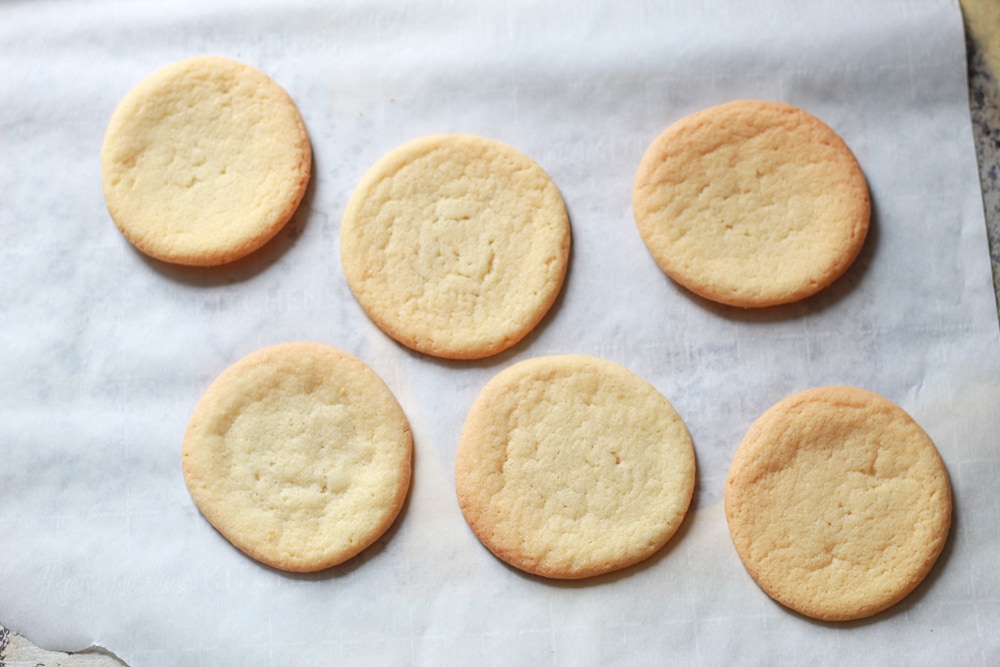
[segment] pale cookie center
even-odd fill
[[[224,436],[230,455],[230,472],[257,502],[266,502],[277,518],[287,520],[299,515],[325,511],[332,505],[329,496],[346,495],[350,490],[352,479],[373,459],[373,445],[358,438],[348,409],[341,405],[331,405],[315,398],[302,396],[295,399],[296,409],[292,412],[265,401],[248,404],[234,420]]]

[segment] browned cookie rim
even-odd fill
[[[811,296],[828,287],[850,267],[860,252],[867,234],[871,213],[870,197],[864,175],[853,153],[840,136],[819,119],[800,108],[787,104],[763,100],[737,100],[698,111],[672,123],[648,146],[635,176],[632,201],[636,225],[647,248],[661,269],[676,282],[704,298],[731,306],[755,308],[791,303]],[[791,273],[795,280],[790,285],[756,284],[748,276],[718,277],[739,265],[740,259],[715,262],[716,245],[702,250],[702,254],[693,258],[674,254],[668,235],[684,233],[681,227],[674,231],[671,216],[661,214],[665,206],[662,201],[665,179],[677,194],[667,200],[682,202],[695,195],[683,191],[691,159],[697,161],[696,172],[705,154],[691,149],[685,161],[680,159],[675,147],[694,138],[712,150],[723,145],[741,146],[763,132],[774,130],[785,131],[789,125],[797,125],[796,135],[808,135],[808,141],[820,150],[833,156],[832,162],[838,164],[838,189],[843,191],[847,202],[845,222],[836,249],[823,248],[820,263],[816,265],[817,253],[810,254],[808,271]],[[700,225],[712,225],[718,235],[728,234],[741,227],[741,219],[717,218],[700,220]],[[737,177],[755,188],[762,181],[758,172],[757,180]],[[815,194],[821,188],[810,186]],[[700,191],[695,199],[705,197]],[[735,168],[728,173],[739,174]]]
[[[866,618],[892,607],[912,592],[926,577],[942,552],[950,530],[952,501],[950,484],[944,462],[930,437],[901,407],[878,394],[854,387],[828,386],[801,391],[784,398],[762,414],[749,429],[734,456],[726,479],[724,507],[732,542],[747,572],[773,600],[806,616],[827,621],[846,621]],[[764,514],[771,505],[766,498],[776,475],[793,465],[784,465],[784,459],[790,456],[794,465],[801,451],[824,446],[830,439],[829,461],[852,451],[875,461],[868,474],[894,484],[890,471],[909,472],[917,468],[931,476],[917,496],[923,505],[890,506],[903,513],[927,510],[929,517],[922,514],[896,522],[895,539],[903,533],[905,553],[894,543],[885,549],[889,556],[901,555],[896,561],[871,554],[873,564],[867,588],[860,594],[856,589],[820,590],[814,595],[801,584],[802,567],[788,564],[784,550],[819,561],[828,555],[804,551],[801,546],[824,536],[823,525],[845,515],[839,506],[843,497],[810,493],[807,481],[793,480],[806,490],[792,497],[800,502],[823,498],[824,516],[809,516],[807,522],[765,524]],[[896,458],[879,462],[879,456],[891,451],[885,441],[892,430],[904,439],[904,444],[894,447],[909,455],[907,462]],[[835,415],[811,420],[804,419],[816,406],[828,404],[837,407]],[[864,531],[851,531],[846,519],[836,538]],[[882,430],[874,433],[863,432],[876,417]],[[875,566],[895,564],[899,566],[887,576]],[[769,545],[778,540],[785,546],[772,552]],[[855,470],[848,470],[839,481],[841,485]],[[833,545],[857,544],[844,540]],[[897,476],[907,483],[911,478]],[[780,480],[773,483],[784,488]]]
[[[519,362],[498,373],[484,386],[471,407],[462,430],[455,463],[456,492],[463,517],[481,543],[499,559],[524,572],[552,579],[582,579],[617,571],[649,559],[676,536],[688,512],[693,495],[697,469],[693,444],[683,420],[666,397],[653,385],[620,364],[587,355],[569,354],[534,358]],[[552,445],[514,435],[532,427],[515,418],[522,406],[543,403],[552,378],[566,380],[559,373],[565,373],[569,384],[593,387],[591,380],[634,399],[615,412],[621,428],[653,420],[668,429],[649,436],[660,440],[633,445],[619,440],[607,451],[598,447],[588,449],[571,470],[582,470],[584,478],[601,470],[598,459],[613,455],[615,462],[602,470],[641,471],[636,477],[629,473],[629,485],[617,497],[630,496],[612,521],[585,513],[582,518],[566,519],[574,512],[553,499],[574,485],[564,479],[544,498],[536,491],[519,499],[520,511],[535,501],[545,502],[545,519],[554,519],[570,536],[570,548],[561,551],[559,545],[540,551],[533,534],[544,530],[508,516],[496,502],[504,486],[518,484],[526,478],[493,469],[497,442],[505,448],[504,469],[514,447],[537,447],[536,469],[529,484],[561,475],[571,468],[555,468],[546,454],[552,452]],[[576,539],[592,530],[595,523],[618,533],[597,538],[603,552],[595,557],[595,543],[584,544]],[[578,407],[600,406],[601,388],[589,395],[585,390],[564,400]],[[567,428],[576,428],[598,415],[581,410],[567,420]],[[648,451],[659,466],[654,477],[649,467],[634,467],[643,462]],[[614,484],[614,477],[592,479]],[[594,435],[583,430],[580,442]]]
[[[311,342],[292,342],[268,346],[249,353],[232,364],[213,380],[195,406],[184,434],[181,461],[185,482],[194,503],[204,517],[227,541],[250,557],[266,565],[289,572],[316,572],[344,563],[374,544],[398,519],[408,495],[412,476],[412,434],[408,419],[392,391],[372,368],[352,354],[328,344]],[[311,358],[310,373],[322,362],[324,371],[334,370],[338,376],[350,376],[356,394],[365,396],[380,404],[386,412],[386,420],[378,428],[392,432],[383,437],[400,447],[398,467],[390,470],[396,478],[391,499],[383,506],[374,509],[369,519],[375,518],[348,541],[339,536],[326,543],[321,553],[279,553],[269,537],[263,541],[256,535],[248,536],[242,517],[234,517],[227,509],[226,492],[233,477],[222,480],[215,479],[215,469],[204,467],[199,449],[205,448],[204,440],[214,434],[211,425],[222,407],[234,403],[254,403],[264,400],[273,387],[269,384],[253,386],[254,395],[247,397],[231,391],[234,385],[241,386],[240,377],[264,367],[279,367],[300,362],[307,357]],[[268,497],[257,497],[255,509],[264,512],[272,500]],[[288,506],[281,500],[272,511],[288,510]],[[226,459],[239,455],[227,451],[221,454]],[[307,385],[316,378],[299,378]],[[341,387],[340,396],[349,391],[349,387]],[[235,490],[245,496],[244,490],[238,484]],[[339,377],[334,380],[335,386],[344,383]],[[345,402],[338,398],[337,406],[343,407]],[[281,496],[281,488],[270,494]],[[350,397],[346,401],[358,401],[358,397]],[[274,452],[280,453],[280,442]]]

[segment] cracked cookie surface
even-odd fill
[[[202,514],[225,538],[254,559],[281,570],[301,572],[318,571],[346,561],[368,547],[392,525],[404,502],[410,482],[412,441],[409,423],[391,391],[364,362],[332,346],[314,343],[288,343],[261,349],[237,361],[213,382],[195,408],[185,434],[182,452],[183,474],[192,497]]]
[[[869,617],[899,602],[922,581],[940,555],[950,528],[952,504],[949,477],[936,447],[920,426],[903,409],[877,394],[851,387],[823,387],[792,394],[765,412],[749,429],[731,463],[725,490],[725,511],[732,540],[745,567],[761,588],[776,601],[807,616],[830,622]]]
[[[858,255],[867,233],[870,216],[869,191],[858,162],[841,138],[817,118],[793,106],[769,101],[741,100],[706,109],[676,121],[649,145],[637,172],[633,193],[633,212],[640,235],[662,270],[679,284],[709,300],[740,307],[764,307],[797,301],[824,289],[845,272]]]
[[[140,82],[121,100],[109,123],[102,146],[101,169],[104,196],[111,217],[123,235],[142,252],[163,261],[185,265],[211,266],[231,262],[246,256],[274,237],[293,215],[305,192],[311,172],[311,149],[303,120],[290,96],[268,76],[247,65],[216,56],[198,56],[167,65]]]
[[[620,365],[580,354],[529,359],[505,369],[488,382],[473,404],[462,431],[455,464],[456,491],[462,513],[479,540],[500,559],[524,571],[551,578],[577,579],[614,571],[642,561],[661,549],[680,527],[692,497],[695,480],[695,455],[687,429],[677,412],[656,388]]]
[[[471,135],[452,134],[423,137],[401,145],[376,162],[362,178],[346,207],[340,235],[342,265],[348,284],[361,306],[381,330],[408,347],[437,357],[471,359],[493,355],[517,343],[538,324],[555,301],[563,283],[569,258],[570,230],[566,209],[557,187],[539,165],[515,149],[499,142]]]

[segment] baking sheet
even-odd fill
[[[302,2],[11,3],[0,6],[0,526],[0,622],[46,648],[108,647],[132,665],[321,664],[778,664],[803,661],[857,664],[993,664],[1000,655],[1000,501],[995,481],[1000,475],[1000,343],[969,117],[961,16],[956,1],[716,2]],[[647,563],[594,580],[561,584],[523,575],[492,558],[467,529],[454,499],[452,463],[464,415],[483,384],[502,368],[526,357],[570,352],[592,354],[623,364],[658,387],[683,415],[695,443],[700,473],[693,509],[671,544]],[[792,391],[825,384],[853,384],[881,393],[903,406],[934,437],[951,474],[956,504],[952,537],[930,577],[902,603],[868,621],[834,625],[809,621],[771,602],[745,573],[729,540],[721,505],[723,479],[742,433],[763,410]],[[519,346],[494,358],[472,363],[446,362],[413,353],[381,335],[352,298],[339,267],[338,222],[355,182],[378,157],[408,139],[437,132],[473,132],[509,143],[537,160],[561,188],[573,221],[573,255],[563,294],[544,323]],[[412,422],[416,452],[411,497],[395,526],[373,547],[343,566],[315,575],[282,574],[247,559],[214,531],[193,507],[180,472],[180,442],[189,413],[210,381],[236,359],[264,345],[293,340],[327,341],[364,359],[388,382]],[[752,313],[715,305],[684,292],[659,271],[636,233],[630,210],[632,179],[646,145],[672,120],[714,104],[749,96],[798,104],[830,124],[854,151],[868,179],[874,206],[873,230],[855,266],[830,289],[802,303]],[[273,76],[297,101],[313,140],[314,176],[300,211],[279,238],[245,261],[209,270],[172,267],[141,256],[118,234],[103,205],[98,160],[105,126],[117,102],[134,84],[164,64],[203,52],[239,59]]]

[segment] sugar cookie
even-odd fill
[[[911,592],[930,571],[945,543],[951,523],[951,491],[946,469],[930,437],[898,406],[877,394],[850,387],[823,387],[792,394],[765,412],[750,428],[732,461],[725,489],[725,509],[732,540],[748,572],[768,595],[783,605],[810,617],[830,621],[846,621],[870,616],[893,605]]]
[[[368,547],[390,527],[404,503],[410,481],[412,440],[408,421],[390,390],[366,364],[346,352],[318,343],[287,343],[258,350],[235,363],[213,382],[195,408],[184,437],[182,460],[184,474],[191,496],[206,519],[234,545],[252,557],[277,569],[299,572],[318,571],[346,561]]]
[[[693,446],[683,421],[665,397],[650,384],[618,364],[588,356],[568,355],[532,359],[510,366],[489,381],[473,404],[462,431],[455,468],[457,494],[462,513],[479,540],[504,562],[530,573],[552,578],[577,579],[617,570],[644,560],[661,548],[679,528],[692,498],[696,468]]]
[[[866,236],[871,213],[866,180],[853,154],[837,134],[815,117],[795,107],[775,102],[744,100],[709,108],[674,122],[648,148],[637,171],[633,193],[633,210],[639,233],[661,269],[681,285],[710,300],[741,307],[763,307],[796,301],[822,290],[843,274],[857,257]]]
[[[569,258],[570,231],[567,213],[559,191],[539,165],[510,146],[481,137],[454,134],[424,137],[404,144],[380,159],[365,175],[349,199],[340,234],[342,264],[346,279],[362,308],[381,329],[402,344],[426,354],[455,359],[473,359],[493,355],[517,343],[538,324],[554,302],[563,282]]]
[[[246,65],[216,56],[197,56],[165,66],[135,86],[121,101],[109,122],[101,152],[101,169],[104,194],[109,213],[123,235],[143,253],[170,263],[205,266],[229,263],[250,254],[275,236],[295,212],[306,190],[311,168],[311,149],[304,123],[291,97],[269,77]]]

